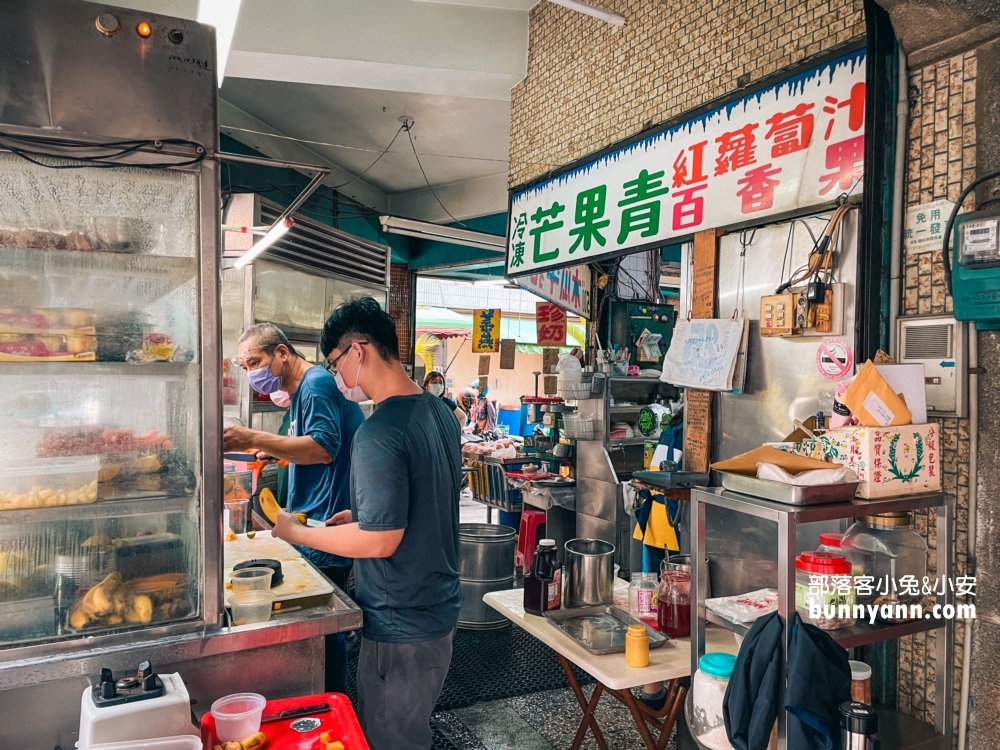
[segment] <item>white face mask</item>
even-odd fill
[[[433,383],[428,386],[428,392],[436,397],[440,397],[444,392],[444,385],[440,383]]]
[[[368,400],[368,398],[362,389],[357,383],[360,376],[360,372],[363,365],[363,360],[360,360],[356,380],[356,385],[352,387],[348,387],[339,371],[335,374],[335,381],[339,389],[346,399],[355,402],[363,402]]]

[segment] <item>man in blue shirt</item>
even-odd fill
[[[223,448],[227,451],[255,449],[264,456],[289,461],[287,510],[293,513],[305,513],[308,518],[327,522],[339,512],[350,508],[351,445],[356,432],[364,420],[360,407],[344,398],[330,373],[309,363],[296,352],[282,331],[272,323],[260,323],[246,330],[239,340],[237,361],[248,374],[250,384],[258,393],[269,395],[280,390],[290,395],[290,427],[287,437],[236,426],[225,428]],[[325,553],[303,546],[300,551],[341,589],[346,590],[352,561],[348,558]],[[343,691],[346,686],[346,647],[343,637],[327,641],[335,649],[327,654],[327,688]]]
[[[338,514],[328,528],[303,528],[288,513],[281,513],[274,534],[288,541],[355,559],[355,596],[364,613],[364,629],[358,668],[359,715],[372,750],[426,750],[431,747],[430,719],[450,666],[453,638],[462,602],[459,580],[458,528],[461,481],[460,428],[450,408],[440,399],[423,390],[408,377],[399,360],[395,323],[373,298],[367,297],[342,304],[325,324],[320,347],[336,374],[337,385],[350,401],[373,399],[377,409],[358,430],[352,451],[352,511]]]

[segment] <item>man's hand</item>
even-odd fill
[[[248,450],[253,447],[256,431],[240,426],[229,426],[224,429],[223,438],[223,448],[224,452],[240,452]]]
[[[272,536],[283,540],[292,544],[295,544],[300,531],[305,528],[292,514],[283,509],[278,512],[278,518],[272,530]]]
[[[325,522],[327,526],[337,526],[353,522],[352,510],[345,510],[335,514]]]

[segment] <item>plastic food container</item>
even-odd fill
[[[0,510],[13,510],[93,503],[97,498],[97,487],[100,459],[96,456],[84,457],[32,459],[7,466],[0,466]]]
[[[215,731],[220,742],[239,741],[251,736],[260,730],[261,720],[266,701],[263,695],[251,693],[239,693],[223,697],[217,700],[212,704],[211,711],[215,725]]]
[[[238,594],[249,591],[269,591],[274,571],[267,568],[244,568],[246,569],[234,570],[231,574],[232,590],[234,594]]]
[[[242,534],[247,533],[249,513],[249,498],[225,501],[225,508],[228,513],[228,526],[235,534]]]
[[[841,553],[852,563],[858,600],[864,604],[914,605],[923,603],[927,576],[928,548],[926,541],[915,531],[911,512],[895,512],[872,516],[859,517],[843,536]]]
[[[253,471],[227,471],[224,475],[224,501],[229,501],[241,499],[248,499],[252,496],[253,478]]]
[[[274,594],[269,591],[246,591],[241,593],[234,593],[230,598],[233,625],[241,625],[267,622],[271,616]],[[254,731],[240,736],[244,738]]]
[[[816,551],[838,554],[842,554],[841,549],[841,543],[844,533],[830,532],[828,533],[821,533],[819,536],[819,546]]]
[[[111,743],[104,743],[90,746],[88,750],[203,750],[202,738],[191,735],[182,735],[182,736],[126,741]]]
[[[831,630],[855,625],[853,613],[856,598],[851,563],[842,555],[818,551],[801,553],[795,560],[796,574],[795,601],[796,609],[804,620],[824,630]],[[814,618],[813,610],[819,611]]]
[[[692,682],[692,692],[691,711],[688,720],[692,735],[696,738],[700,745],[711,750],[732,750],[732,746],[727,737],[723,714],[723,700],[736,660],[735,655],[718,652],[710,652],[702,656]]]

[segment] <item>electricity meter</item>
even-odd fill
[[[972,320],[981,324],[1000,323],[1000,210],[992,209],[957,216],[952,241],[953,274],[952,279],[955,318],[959,320]]]

